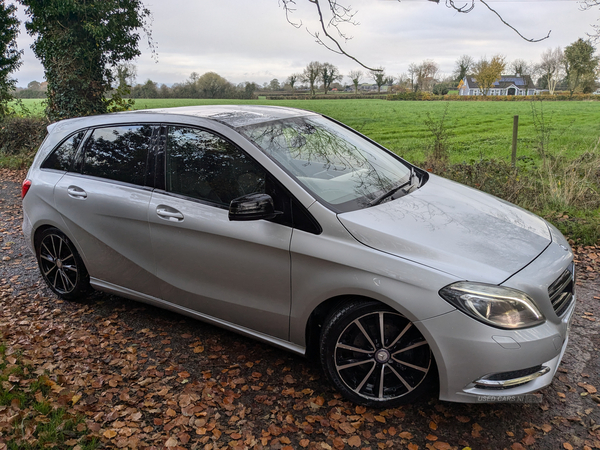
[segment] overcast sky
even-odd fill
[[[355,18],[359,26],[347,26],[343,31],[354,37],[345,45],[347,51],[371,67],[384,67],[387,74],[396,76],[407,71],[409,63],[432,59],[439,65],[442,73],[450,74],[458,57],[466,53],[477,59],[503,53],[509,61],[519,58],[536,62],[546,48],[567,45],[593,31],[592,26],[600,16],[600,9],[581,11],[577,0],[520,0],[516,1],[490,0],[490,5],[502,14],[503,18],[528,38],[542,38],[552,29],[550,38],[538,43],[529,43],[520,38],[483,5],[478,3],[470,14],[460,14],[440,3],[423,0],[337,0],[357,11]],[[143,83],[148,79],[169,85],[186,80],[191,72],[204,73],[212,70],[234,83],[253,81],[261,84],[275,78],[282,82],[292,73],[299,72],[311,61],[331,62],[344,74],[361,67],[346,57],[332,53],[316,43],[306,30],[318,31],[314,6],[306,0],[297,0],[297,10],[293,17],[303,25],[296,29],[286,21],[285,14],[277,0],[147,0],[146,4],[153,13],[152,35],[157,45],[158,59],[154,61],[145,41],[140,44],[142,54],[137,60],[137,83]],[[32,41],[23,28],[18,43],[25,52],[23,66],[16,74],[18,85],[24,87],[32,80],[43,81],[43,69],[30,48]],[[21,9],[20,18],[26,19]]]

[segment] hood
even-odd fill
[[[539,255],[551,243],[551,236],[545,221],[531,213],[493,196],[431,174],[428,182],[417,190],[401,198],[372,207],[338,215],[339,220],[355,239],[368,246],[442,271],[464,280],[499,284],[524,267]]]

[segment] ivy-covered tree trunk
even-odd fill
[[[16,85],[16,80],[10,78],[10,74],[17,70],[22,63],[20,59],[22,53],[17,50],[16,40],[19,30],[19,22],[14,13],[17,8],[13,5],[5,5],[5,0],[0,1],[0,29],[2,29],[0,36],[0,119],[9,113],[8,102],[13,98],[12,93]]]
[[[33,47],[34,52],[43,64],[48,85],[48,101],[46,113],[51,120],[104,113],[113,109],[107,95],[111,88],[114,78],[112,68],[122,62],[131,60],[140,54],[138,47],[140,37],[138,29],[148,30],[146,26],[150,13],[139,0],[104,0],[100,1],[80,0],[19,0],[25,7],[30,19],[26,24],[27,32],[36,38]]]

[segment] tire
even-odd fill
[[[373,407],[388,408],[411,402],[429,390],[433,380],[437,380],[437,372],[435,362],[429,346],[420,331],[403,315],[380,303],[357,300],[352,300],[332,313],[326,322],[322,332],[320,346],[320,355],[322,367],[333,384],[346,398],[358,404]]]
[[[75,247],[68,237],[55,227],[44,230],[36,244],[36,255],[42,276],[52,291],[56,293],[60,298],[67,300],[78,300],[91,290],[89,282],[89,276],[84,264]]]

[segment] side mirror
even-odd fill
[[[277,211],[275,211],[272,197],[266,194],[260,193],[254,193],[237,198],[232,200],[230,204],[228,217],[230,221],[247,221],[265,219],[271,219],[282,213]]]

